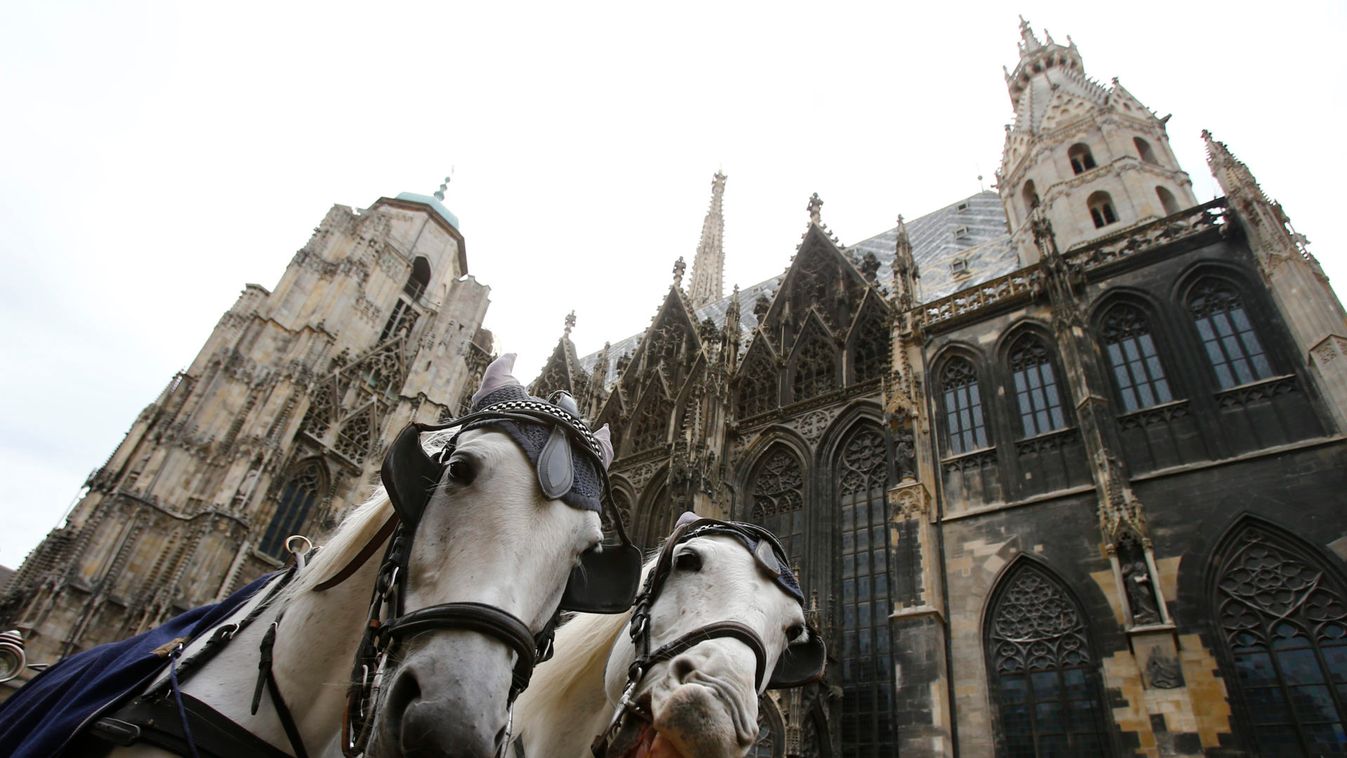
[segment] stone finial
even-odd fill
[[[686,266],[684,259],[681,255],[675,263],[672,271],[674,276],[674,286],[681,288]]]
[[[573,309],[565,318],[565,324],[563,336],[565,338],[569,338],[576,323],[576,314]]]
[[[811,223],[817,225],[821,224],[821,209],[823,202],[816,191],[811,197],[806,208],[809,213]]]
[[[439,201],[443,201],[445,197],[445,193],[451,180],[451,176],[446,176],[443,181],[439,186],[438,190],[434,193],[434,197]]]
[[[723,213],[723,196],[727,176],[718,170],[712,179],[712,195],[691,269],[691,280],[688,290],[690,303],[695,309],[723,298],[723,276],[724,260],[723,237],[724,224]]]
[[[1020,45],[1022,52],[1029,52],[1040,48],[1042,45],[1034,33],[1028,21],[1022,15],[1019,16],[1021,40]]]

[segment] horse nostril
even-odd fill
[[[387,695],[385,706],[396,730],[400,731],[402,717],[409,706],[421,698],[421,689],[414,673],[409,669],[403,669],[397,676]]]
[[[681,683],[694,672],[695,667],[691,659],[686,656],[680,656],[671,661],[671,668],[674,679]]]

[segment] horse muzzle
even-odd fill
[[[376,758],[399,756],[442,756],[446,758],[493,758],[500,755],[508,738],[510,714],[507,694],[513,664],[510,651],[497,641],[475,633],[446,631],[421,639],[392,676],[379,710],[376,734],[368,754]]]
[[[740,758],[748,752],[758,737],[757,689],[732,667],[722,651],[712,645],[702,645],[678,656],[670,662],[667,675],[657,680],[651,688],[649,711],[659,738],[650,747],[665,749],[651,753],[652,757],[693,756],[700,758]]]

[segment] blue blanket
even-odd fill
[[[200,607],[173,618],[161,626],[123,641],[105,644],[64,659],[32,679],[0,705],[0,756],[43,758],[64,755],[71,741],[93,717],[118,706],[140,692],[160,672],[166,668],[169,659],[155,654],[156,649],[177,638],[193,639],[223,622],[277,574],[269,574],[254,581],[219,603]]]

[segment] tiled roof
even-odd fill
[[[993,191],[984,191],[906,223],[919,275],[917,299],[922,302],[929,302],[1008,273],[1020,267],[1010,239],[1004,211],[999,196]],[[876,278],[887,292],[892,282],[891,265],[895,255],[897,231],[895,227],[843,249],[857,261],[867,252],[873,253],[881,264]],[[742,289],[738,293],[742,334],[741,349],[746,349],[752,332],[758,325],[752,309],[759,296],[773,297],[782,277],[778,276]],[[643,334],[637,334],[612,342],[609,351],[609,369],[605,384],[609,388],[616,380],[616,361],[619,356],[633,353]],[[724,324],[730,296],[696,309],[696,321],[700,322],[709,317],[719,326]],[[597,352],[581,357],[580,362],[586,372],[592,371],[598,356]],[[955,274],[955,261],[965,261],[964,274]]]

